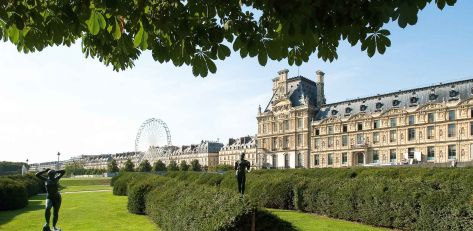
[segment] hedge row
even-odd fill
[[[115,195],[128,195],[128,210],[133,213],[146,214],[163,230],[250,230],[253,217],[257,221],[256,230],[295,230],[292,225],[263,210],[255,210],[254,206],[247,198],[240,198],[236,190],[217,187],[223,176],[218,174],[186,173],[170,173],[166,176],[160,176],[152,174],[138,173],[122,173],[112,179]]]
[[[33,175],[27,175],[23,176],[19,175],[14,175],[12,176],[4,176],[0,177],[0,210],[10,210],[22,208],[27,206],[28,202],[28,197],[45,191],[44,190],[43,182],[42,182]]]
[[[473,230],[473,168],[458,169],[448,168],[356,168],[352,169],[279,170],[257,171],[247,174],[247,195],[259,206],[283,209],[294,209],[367,224],[406,230]],[[221,187],[230,188],[236,190],[235,178],[233,174],[226,174],[221,182]]]

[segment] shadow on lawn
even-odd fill
[[[44,205],[42,205],[43,199],[44,196],[35,196],[29,199],[27,207],[20,209],[13,210],[9,211],[0,211],[0,225],[6,224],[7,223],[14,219],[16,216],[26,212],[29,212],[44,209]]]

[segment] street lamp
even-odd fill
[[[58,158],[57,163],[57,170],[59,170],[59,162],[60,156],[60,152],[57,153]]]

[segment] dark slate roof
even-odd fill
[[[295,76],[297,77],[292,77],[287,80],[288,84],[288,96],[292,106],[295,107],[299,106],[303,104],[302,99],[304,95],[307,99],[309,105],[316,106],[316,102],[317,90],[315,82],[305,77],[301,76]],[[265,111],[269,111],[272,110],[272,102],[274,95],[273,96],[267,107]]]
[[[315,120],[321,120],[332,116],[337,117],[341,117],[353,115],[361,112],[372,113],[386,111],[393,108],[407,108],[421,106],[430,103],[440,103],[446,101],[457,101],[466,99],[473,96],[473,79],[459,81],[446,83],[430,86],[395,92],[362,98],[355,99],[334,103],[324,105],[317,114]]]

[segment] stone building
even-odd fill
[[[223,146],[223,144],[216,141],[201,141],[201,144],[184,145],[179,147],[175,146],[153,147],[152,149],[153,155],[147,155],[149,156],[153,156],[153,158],[149,160],[151,164],[159,160],[163,162],[168,166],[171,160],[176,161],[178,165],[183,159],[188,164],[190,164],[192,160],[198,160],[201,166],[214,166],[218,165],[218,155],[219,151]]]
[[[302,76],[288,78],[288,70],[280,70],[276,78],[273,79],[272,93],[272,97],[263,112],[259,106],[257,119],[258,123],[258,132],[257,136],[258,152],[264,153],[262,160],[262,167],[283,168],[289,168],[310,167],[310,128],[311,119],[314,118],[318,108],[325,103],[325,99],[323,89],[323,83],[324,73],[320,71],[317,72],[315,82]]]
[[[258,122],[258,152],[264,153],[264,162],[270,167],[282,168],[307,167],[331,167],[387,165],[426,163],[468,162],[473,160],[473,79],[453,82],[362,98],[326,104],[323,87],[324,73],[317,70],[315,82],[303,77],[287,78],[287,70],[278,72],[280,77],[273,79],[273,97],[264,111],[259,110],[257,118]]]
[[[241,152],[245,152],[245,159],[250,162],[252,168],[256,168],[258,166],[258,162],[256,150],[256,138],[253,136],[244,136],[246,137],[234,138],[230,138],[228,144],[222,147],[220,151],[218,156],[220,165],[226,164],[227,165],[233,166],[237,160],[239,160]]]

